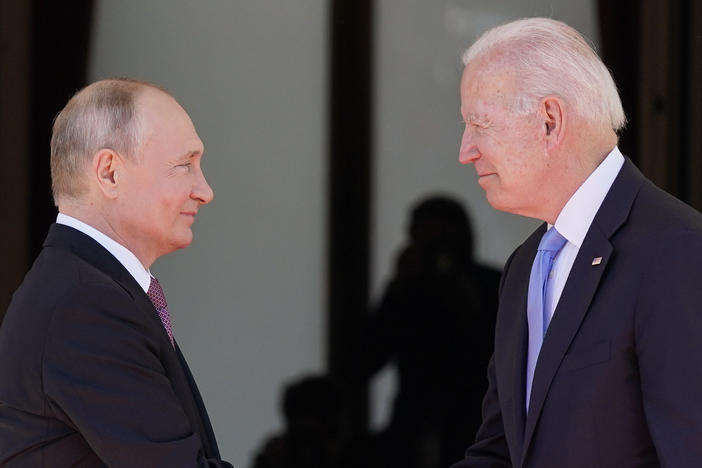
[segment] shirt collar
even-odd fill
[[[624,157],[616,145],[607,156],[570,198],[561,211],[555,222],[556,229],[571,243],[580,248],[594,218],[600,206],[624,163]]]
[[[63,213],[59,213],[56,220],[57,223],[69,226],[89,236],[111,253],[125,268],[134,278],[143,290],[147,293],[151,280],[151,274],[143,265],[133,253],[125,247],[98,230],[79,220]]]

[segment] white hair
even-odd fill
[[[547,18],[525,18],[501,25],[487,31],[463,53],[463,64],[467,65],[490,52],[495,52],[505,59],[505,65],[516,74],[519,94],[513,110],[522,113],[533,111],[535,103],[547,95],[557,95],[570,104],[578,115],[593,123],[606,125],[616,132],[624,128],[626,119],[616,85],[609,71],[590,45],[576,30],[562,22]]]

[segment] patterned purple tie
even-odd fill
[[[175,348],[173,335],[169,312],[163,291],[158,281],[155,277],[152,277],[147,294],[149,298],[154,306],[167,333],[173,347]]]

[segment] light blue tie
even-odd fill
[[[546,330],[548,326],[548,316],[546,308],[547,289],[548,281],[555,257],[565,244],[567,240],[553,227],[545,233],[540,242],[532,268],[529,281],[527,313],[528,323],[528,344],[526,390],[526,406],[528,410],[531,393],[531,389],[537,360]]]

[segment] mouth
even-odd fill
[[[478,177],[477,182],[483,189],[487,190],[488,186],[490,186],[491,185],[492,177],[497,175],[493,172],[486,172],[484,173],[477,173]]]

